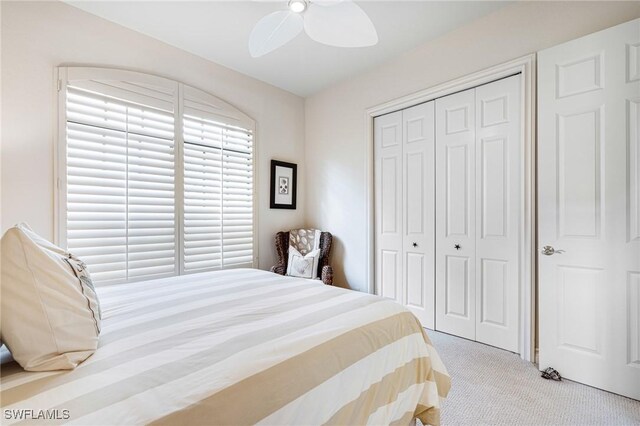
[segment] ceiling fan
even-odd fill
[[[365,12],[356,4],[350,0],[289,0],[288,9],[274,12],[264,17],[256,24],[251,33],[249,41],[249,50],[252,57],[260,57],[282,46],[294,38],[304,30],[310,38],[317,42],[336,47],[363,47],[377,44],[378,38],[376,30],[372,22]]]

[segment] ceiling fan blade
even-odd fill
[[[249,50],[252,57],[256,58],[264,55],[282,46],[297,36],[304,28],[303,18],[298,14],[287,11],[278,11],[270,14],[261,19],[254,27],[250,35],[249,42]]]
[[[304,15],[304,28],[309,37],[316,41],[327,45],[339,47],[362,47],[375,45],[378,41],[378,36],[375,27],[366,13],[356,4],[350,1],[341,1],[334,4],[320,7],[312,3]]]
[[[313,0],[313,4],[315,5],[326,6],[332,6],[345,1],[350,1],[348,0]]]

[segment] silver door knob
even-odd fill
[[[565,251],[560,249],[556,250],[551,246],[544,246],[541,252],[542,252],[543,255],[550,256],[554,254],[560,254],[564,252]]]

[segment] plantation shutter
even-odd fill
[[[253,149],[252,134],[247,130],[239,128],[229,127],[223,130],[224,136],[223,155],[223,267],[230,267],[245,266],[252,263],[253,253]]]
[[[123,83],[117,86],[89,81],[83,84],[68,84],[66,95],[66,241],[69,251],[86,262],[96,283],[124,282],[176,274],[175,189],[174,171],[175,167],[174,117],[170,95],[161,92],[151,97],[152,89]]]
[[[185,91],[183,120],[184,136],[184,271],[189,272],[234,267],[251,267],[253,263],[254,225],[253,184],[253,133],[237,116],[221,114],[216,99],[188,87]]]
[[[184,272],[192,272],[211,269],[220,269],[222,265],[222,136],[216,127],[197,117],[184,116],[183,124],[184,129]]]
[[[124,70],[80,67],[60,67],[59,74],[60,142],[58,157],[58,243],[86,262],[95,284],[113,284],[211,270],[241,267],[253,267],[256,259],[254,248],[254,122],[236,108],[205,92],[161,77]]]

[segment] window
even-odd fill
[[[124,71],[86,68],[61,68],[61,125],[59,157],[59,202],[58,238],[60,243],[86,262],[96,283],[109,284],[235,267],[251,267],[254,263],[254,169],[253,122],[233,107],[202,91],[158,77]]]

